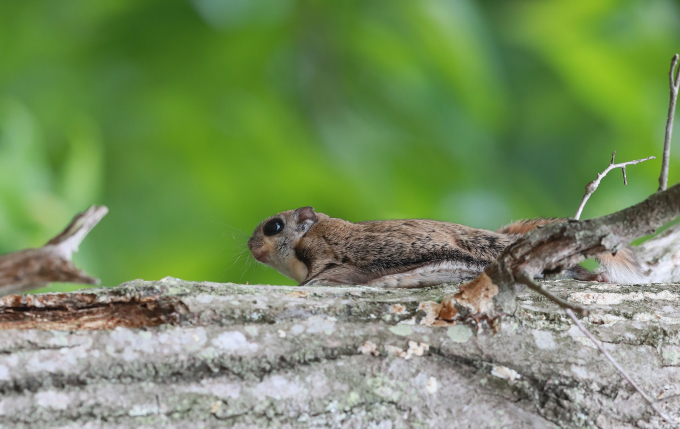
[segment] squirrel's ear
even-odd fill
[[[315,224],[318,220],[318,219],[314,210],[313,207],[308,206],[300,208],[294,211],[296,212],[298,219],[297,218],[298,224],[302,223],[307,220],[311,220]]]
[[[305,234],[318,220],[317,216],[312,207],[303,207],[295,210],[295,214],[297,218],[297,230]]]

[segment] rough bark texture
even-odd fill
[[[647,269],[649,281],[653,283],[676,282],[680,282],[680,224],[676,224],[661,233],[652,239],[647,241],[636,248],[637,253]]]
[[[0,424],[4,427],[290,427],[591,427],[612,428],[665,426],[555,304],[530,291],[519,293],[517,314],[502,317],[499,332],[478,331],[469,325],[430,326],[439,310],[435,300],[456,291],[455,285],[415,290],[382,290],[365,287],[284,287],[186,282],[168,277],[157,282],[132,281],[115,288],[46,296],[36,299],[5,299],[3,313],[13,313],[0,327],[26,327],[34,313],[52,322],[29,329],[0,330]],[[592,312],[587,324],[632,376],[654,397],[680,393],[680,285],[623,286],[567,281],[545,282],[560,297],[590,306]],[[127,307],[163,308],[148,315],[154,322],[143,328],[112,327],[121,310],[147,314]],[[666,401],[661,407],[675,417],[680,407],[680,399]],[[87,320],[96,308],[98,322],[79,326],[74,320]],[[73,319],[63,318],[66,307]]]

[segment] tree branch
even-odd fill
[[[678,79],[678,74],[680,74],[680,68],[676,71],[676,66],[678,62],[679,56],[676,52],[672,59],[669,75],[670,87],[670,100],[665,134],[661,173],[659,179],[659,186],[658,191],[662,191],[667,189],[668,174],[669,166],[670,149],[673,125],[676,104],[680,83]]]
[[[664,191],[655,193],[641,203],[609,215],[584,221],[571,220],[564,222],[547,225],[529,232],[505,249],[495,262],[489,265],[481,275],[471,282],[460,287],[460,293],[448,298],[442,312],[463,314],[469,311],[488,314],[513,313],[516,307],[516,283],[525,284],[527,276],[530,280],[540,273],[557,273],[574,266],[586,259],[605,253],[614,253],[635,239],[653,232],[657,228],[676,218],[680,213],[680,183]]]
[[[65,230],[52,239],[41,248],[24,250],[0,256],[0,296],[18,293],[45,286],[51,282],[68,282],[92,284],[98,284],[99,280],[89,276],[74,265],[71,261],[72,254],[77,251],[80,244],[85,237],[107,213],[108,209],[104,206],[91,206],[88,210],[75,216]]]

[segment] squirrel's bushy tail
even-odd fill
[[[615,253],[608,253],[600,255],[596,258],[600,264],[601,269],[599,274],[592,273],[580,267],[576,270],[569,270],[568,274],[577,279],[582,280],[596,280],[607,282],[628,284],[641,283],[646,282],[642,266],[634,249],[628,246]],[[513,235],[518,237],[542,225],[565,221],[568,219],[562,218],[536,218],[534,219],[523,219],[502,227],[496,231],[503,234]]]
[[[615,283],[631,284],[647,282],[645,278],[644,271],[636,252],[633,248],[626,246],[614,254],[608,253],[599,255],[597,259],[603,269],[601,275],[604,276],[603,281]]]

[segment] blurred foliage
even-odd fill
[[[354,221],[387,218],[428,217],[492,229],[519,217],[573,216],[587,182],[606,166],[614,149],[619,161],[661,154],[668,99],[667,74],[671,55],[680,49],[680,6],[674,1],[593,0],[505,1],[426,0],[415,2],[287,0],[220,0],[60,1],[4,0],[0,5],[0,253],[40,245],[63,228],[75,213],[94,203],[107,205],[111,212],[84,242],[75,262],[110,286],[134,278],[157,279],[167,275],[198,280],[293,284],[271,269],[256,265],[245,248],[248,235],[261,219],[280,211],[310,204],[321,212]],[[584,218],[606,214],[640,201],[656,190],[660,159],[628,168],[628,187],[616,173],[607,178],[585,208]],[[673,148],[670,183],[680,180],[680,143]]]

